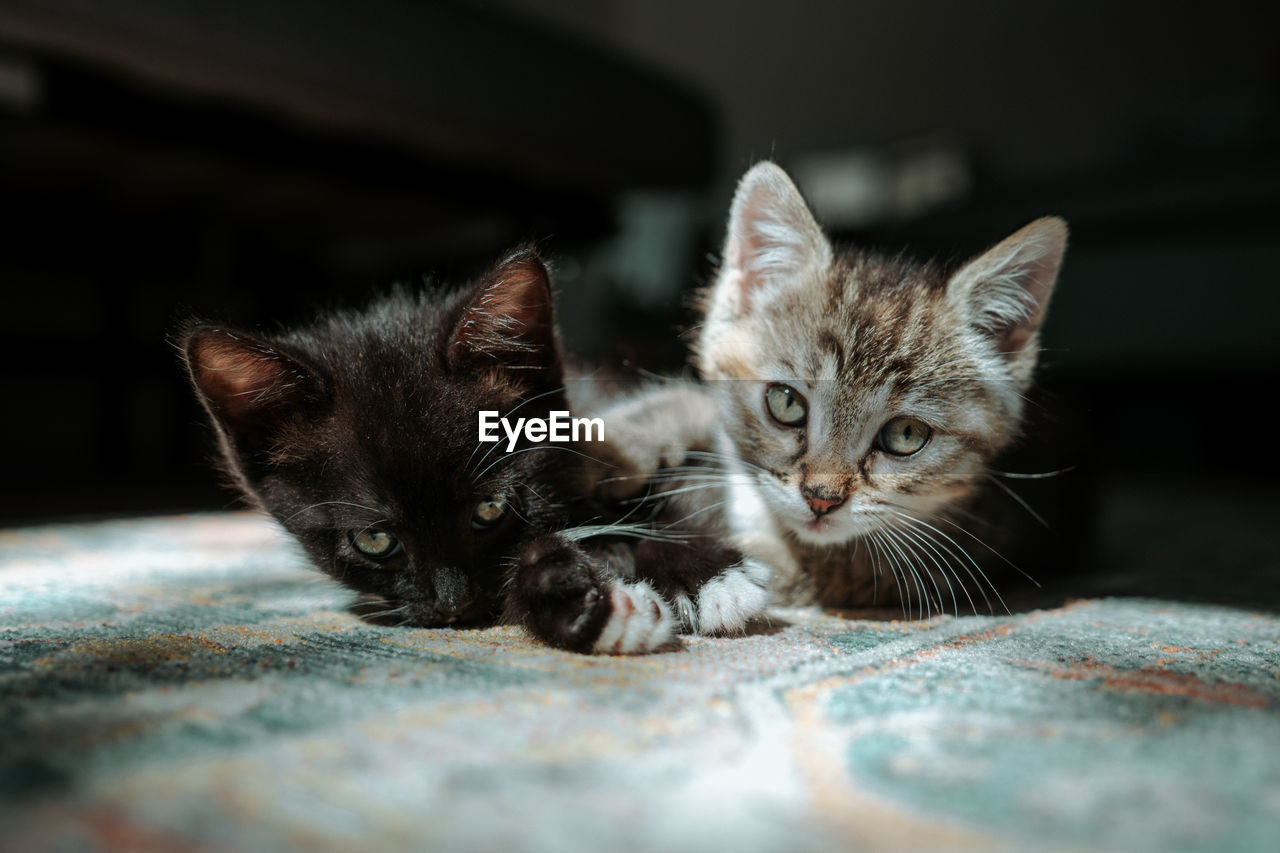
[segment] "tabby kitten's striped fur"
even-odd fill
[[[848,607],[900,602],[905,608],[978,609],[997,595],[986,574],[1004,524],[983,506],[992,460],[1017,437],[1038,353],[1038,334],[1065,249],[1068,228],[1060,218],[1040,218],[956,270],[858,251],[835,251],[785,172],[765,161],[745,174],[733,199],[721,267],[708,296],[695,358],[719,411],[714,445],[728,470],[729,513],[736,544],[775,567],[774,594],[779,601]]]

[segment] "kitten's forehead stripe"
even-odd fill
[[[821,364],[820,353],[815,349],[810,349],[805,354],[805,370],[804,377],[813,380],[821,377]]]
[[[847,266],[841,262],[836,262],[826,280],[827,288],[827,310],[832,313],[840,312],[843,306],[851,274]]]
[[[835,364],[835,371],[837,375],[843,374],[845,366],[845,351],[844,344],[839,335],[830,328],[826,328],[819,332],[816,342],[818,348],[830,354]]]

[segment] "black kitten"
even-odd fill
[[[707,632],[739,629],[762,610],[768,572],[725,546],[712,521],[685,519],[699,507],[687,494],[642,503],[643,520],[603,509],[588,498],[594,444],[478,443],[478,412],[494,411],[507,418],[543,418],[568,409],[546,268],[533,250],[517,250],[469,287],[442,293],[395,292],[362,311],[335,313],[306,328],[265,337],[201,323],[190,323],[180,338],[193,386],[215,425],[226,471],[251,502],[268,512],[298,539],[317,566],[366,597],[368,617],[417,626],[520,624],[551,645],[578,651],[645,652],[666,644],[678,629]]]

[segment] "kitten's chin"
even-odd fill
[[[853,519],[826,516],[816,519],[808,519],[800,523],[788,522],[787,527],[798,540],[805,544],[820,546],[830,546],[841,545],[870,532],[871,526],[859,523]]]

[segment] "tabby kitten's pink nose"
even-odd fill
[[[824,493],[808,487],[802,487],[801,491],[808,505],[815,516],[820,517],[830,512],[845,502],[845,497],[841,495],[833,496],[829,493]]]

